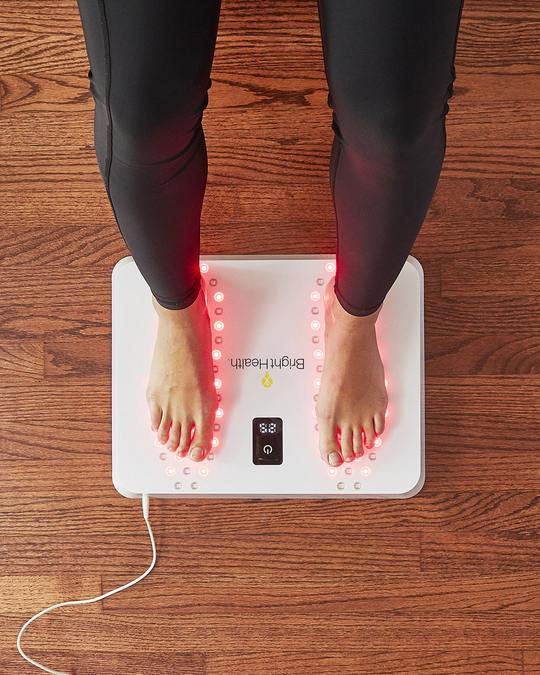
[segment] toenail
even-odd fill
[[[202,457],[204,453],[203,449],[199,447],[197,447],[192,449],[190,454],[193,459],[198,459]]]
[[[329,463],[333,466],[335,466],[341,463],[341,459],[339,454],[335,451],[329,455],[328,460],[329,458]]]

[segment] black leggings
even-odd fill
[[[337,223],[336,294],[342,306],[353,315],[368,315],[377,309],[402,269],[424,219],[438,181],[446,147],[445,119],[456,75],[454,61],[463,0],[317,0],[334,138],[330,157],[329,176]],[[208,170],[202,119],[207,104],[220,10],[220,0],[77,0],[88,54],[90,89],[95,102],[94,135],[98,164],[120,232],[139,269],[160,305],[172,309],[185,308],[196,299],[200,286],[200,220]]]

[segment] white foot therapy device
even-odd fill
[[[415,496],[424,482],[424,361],[423,338],[423,273],[419,262],[410,255],[386,298],[376,324],[379,348],[385,369],[389,402],[385,428],[380,445],[359,458],[335,468],[328,466],[319,456],[317,422],[314,410],[324,359],[324,287],[335,272],[335,259],[326,255],[254,256],[209,255],[200,258],[211,324],[215,384],[220,400],[215,422],[212,452],[201,463],[177,455],[159,443],[151,430],[145,393],[157,327],[157,316],[151,302],[151,292],[130,255],[119,261],[113,270],[112,361],[113,394],[112,441],[113,482],[117,490],[126,497],[215,497],[242,498],[265,497],[292,498],[309,497],[386,498]]]
[[[158,556],[149,517],[149,497],[211,498],[286,497],[405,498],[419,493],[424,481],[424,359],[423,336],[423,273],[419,262],[410,255],[386,298],[376,323],[378,343],[385,370],[389,400],[386,427],[378,447],[339,467],[329,467],[319,456],[317,422],[314,410],[324,359],[324,287],[335,272],[335,261],[327,256],[207,256],[201,259],[212,331],[212,354],[219,405],[215,420],[212,452],[201,463],[180,457],[157,442],[149,422],[145,393],[157,327],[157,316],[151,303],[151,292],[130,255],[119,261],[113,269],[113,412],[113,484],[122,495],[140,498],[152,549],[152,559],[146,570],[130,582],[95,597],[61,602],[45,608],[25,622],[17,635],[17,647],[24,660],[50,675],[70,675],[65,671],[55,670],[29,657],[22,648],[22,637],[27,627],[41,616],[61,607],[94,603],[127,589],[142,580],[153,570]]]

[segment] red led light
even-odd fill
[[[222,385],[222,380],[218,378],[215,378],[214,381],[214,385],[216,389],[220,389]]]
[[[220,350],[218,349],[214,349],[212,352],[212,357],[214,360],[218,360],[221,358],[222,354]]]
[[[214,300],[217,302],[221,302],[224,300],[224,296],[223,292],[219,291],[214,294]]]
[[[321,326],[320,322],[317,320],[313,320],[310,325],[313,330],[319,330]]]
[[[217,447],[219,443],[219,439],[217,437],[213,437],[212,440],[212,446],[213,448]]]
[[[219,321],[214,322],[214,326],[215,330],[220,331],[222,331],[224,328],[224,324],[222,321],[218,320]]]
[[[326,271],[330,272],[334,272],[335,271],[335,267],[334,263],[328,262],[325,266]]]
[[[314,358],[319,360],[323,358],[323,351],[320,349],[316,349],[313,353]]]
[[[206,263],[201,263],[200,266],[200,270],[203,274],[208,272],[209,270],[209,265]]]
[[[219,418],[223,417],[224,412],[222,408],[220,407],[218,407],[215,414],[216,417]]]
[[[311,300],[315,302],[319,301],[321,297],[320,293],[317,291],[312,291],[310,295]]]

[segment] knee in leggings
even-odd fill
[[[432,143],[434,129],[438,133],[440,129],[437,125],[437,120],[442,120],[448,109],[446,105],[439,110],[420,105],[409,99],[397,98],[385,100],[359,101],[357,97],[334,95],[334,109],[335,123],[338,133],[346,144],[354,150],[365,155],[372,155],[378,159],[398,160],[408,156],[414,156],[416,151],[424,152],[424,142]]]
[[[141,92],[135,97],[111,102],[111,115],[113,130],[115,158],[129,165],[151,165],[164,163],[170,160],[177,160],[193,146],[202,135],[202,119],[204,110],[208,104],[208,95],[206,91],[191,92],[187,90],[183,99],[166,101],[154,98]]]

